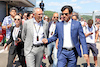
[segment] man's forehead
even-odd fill
[[[54,16],[58,16],[58,13],[54,13],[53,17]]]
[[[36,12],[38,12],[42,11],[39,7],[38,9],[37,7]]]

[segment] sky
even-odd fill
[[[44,9],[45,7],[45,10],[47,10],[59,12],[61,12],[61,8],[65,5],[71,5],[73,8],[75,12],[82,13],[92,13],[94,11],[100,11],[100,0],[43,0],[43,1],[45,5]],[[36,7],[39,7],[39,2],[40,4],[41,0],[36,0]]]

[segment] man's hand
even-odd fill
[[[8,27],[7,28],[9,29],[12,25],[10,24],[6,26]]]
[[[6,46],[7,48],[7,43],[5,43],[4,47],[3,47],[5,51]]]
[[[89,35],[92,35],[93,33],[94,32],[90,32]]]
[[[97,41],[97,39],[95,39],[95,44]]]
[[[17,43],[21,42],[21,39],[19,37]]]
[[[48,40],[45,38],[43,38],[42,41],[44,44],[48,43]]]
[[[88,60],[88,54],[84,54],[84,59]]]

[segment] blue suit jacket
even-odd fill
[[[72,19],[71,26],[71,38],[74,44],[78,54],[81,58],[81,55],[82,57],[81,52],[78,36],[79,37],[82,45],[83,50],[83,54],[88,54],[87,46],[85,36],[83,32],[82,26],[81,26],[80,22],[73,20]],[[58,51],[57,56],[58,58],[62,50],[63,46],[64,33],[63,29],[64,31],[63,27],[64,29],[64,22],[63,21],[58,23],[57,23],[55,31],[55,34],[50,38],[48,38],[48,43],[50,43],[54,41],[56,41],[57,38],[59,38],[58,47]]]

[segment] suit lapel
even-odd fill
[[[72,19],[71,26],[71,37],[73,40],[72,36],[73,38],[73,32],[74,34],[73,29],[74,31],[74,26],[75,26],[73,21]]]
[[[30,22],[31,32],[33,38],[34,32],[34,19],[32,19],[32,21]]]
[[[22,27],[20,25],[20,31],[19,29],[18,36],[16,37],[20,37],[21,33],[21,31]]]
[[[43,21],[42,19],[43,30],[45,38],[46,36],[46,31],[45,30],[46,26],[44,22]]]
[[[64,38],[64,21],[62,21],[61,26],[61,31],[59,32],[63,32],[61,34],[62,38]]]

